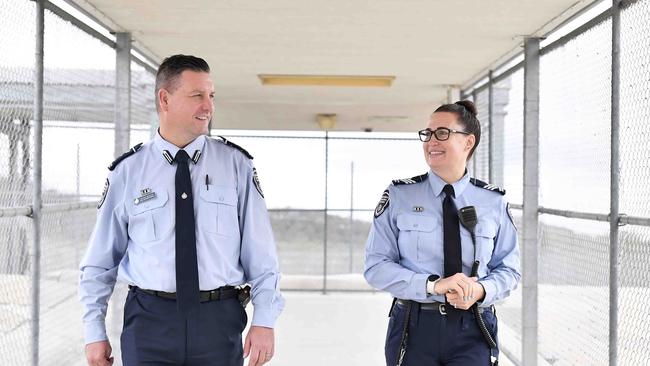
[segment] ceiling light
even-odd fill
[[[327,86],[350,87],[390,87],[396,76],[367,76],[345,75],[282,75],[260,74],[259,77],[263,85],[301,86]]]

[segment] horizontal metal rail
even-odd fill
[[[538,211],[540,213],[569,218],[573,218],[604,222],[609,222],[609,214],[603,214],[583,212],[555,209],[540,207]],[[43,205],[42,211],[47,213],[62,212],[95,208],[97,204],[96,202],[73,202],[71,203],[64,203]],[[17,217],[32,216],[32,206],[22,206],[20,207],[0,207],[0,217]],[[646,217],[630,216],[622,213],[619,217],[619,225],[629,225],[650,227],[650,218]],[[275,209],[268,209],[269,212],[322,212],[326,209],[277,208]],[[332,212],[371,212],[375,209],[369,209],[329,208],[325,211]],[[511,209],[522,210],[523,204],[510,204]]]

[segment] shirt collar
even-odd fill
[[[442,192],[444,187],[448,184],[433,172],[430,169],[429,174],[429,178],[428,180],[430,184],[434,194],[437,198]],[[465,169],[465,174],[457,181],[450,185],[453,186],[456,199],[461,196],[468,184],[470,179],[468,172]]]
[[[160,134],[159,129],[154,138],[154,143],[162,157],[170,164],[173,164],[173,160],[180,148],[165,140]],[[202,149],[205,144],[205,136],[201,135],[194,140],[182,149],[187,152],[194,164],[197,164],[201,157]]]

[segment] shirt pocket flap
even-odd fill
[[[397,217],[397,226],[399,230],[408,231],[433,232],[437,220],[434,217],[418,215],[408,214],[402,214]]]
[[[487,223],[483,223],[479,225],[477,225],[476,230],[476,236],[478,236],[492,239],[496,237],[497,227],[491,222]]]
[[[232,187],[214,186],[210,185],[208,189],[202,189],[200,193],[201,198],[206,201],[209,202],[228,205],[231,206],[236,206],[238,198],[236,189]]]
[[[168,199],[168,195],[166,191],[162,190],[155,193],[155,197],[138,203],[136,205],[135,201],[139,198],[135,198],[131,203],[131,215],[138,215],[148,211],[162,207],[167,203]]]

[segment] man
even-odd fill
[[[156,81],[156,100],[161,128],[153,140],[136,146],[112,163],[98,207],[98,216],[81,269],[79,296],[84,308],[84,322],[87,360],[90,365],[112,365],[111,348],[105,329],[106,307],[117,277],[130,285],[124,311],[124,326],[121,338],[123,365],[243,365],[243,358],[250,354],[249,365],[261,366],[270,360],[274,351],[274,324],[285,303],[278,289],[279,274],[276,250],[263,195],[251,157],[246,151],[224,139],[218,140],[206,137],[213,110],[214,89],[208,64],[202,59],[192,56],[176,55],[165,59],[158,69]],[[237,287],[246,283],[252,284],[253,320],[242,349],[241,335],[248,318],[240,301],[246,294]]]

